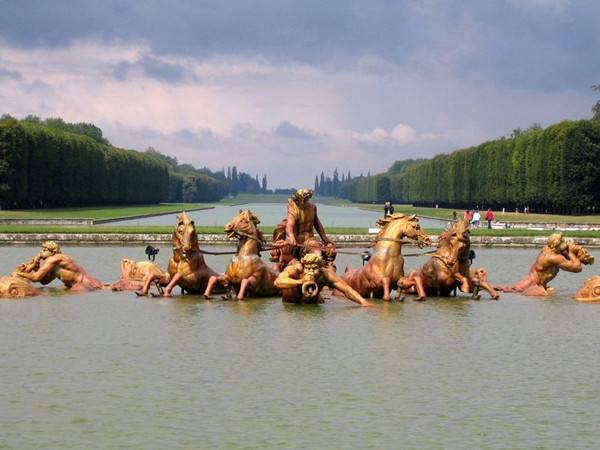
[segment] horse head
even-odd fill
[[[458,262],[465,259],[465,254],[468,260],[468,253],[470,249],[470,234],[468,222],[464,221],[459,221],[452,224],[450,228],[442,232],[439,237],[438,244],[438,250],[437,254],[445,261],[448,266],[453,266]]]
[[[416,241],[417,245],[421,248],[431,244],[430,237],[422,230],[417,215],[406,215],[399,213],[390,215],[378,220],[377,224],[381,229],[375,239],[375,242],[388,240],[393,241],[398,241],[405,237]]]
[[[255,238],[253,239],[263,241],[262,233],[259,231],[257,226],[260,222],[258,216],[249,210],[240,210],[237,216],[236,216],[224,226],[224,230],[227,234],[228,238],[232,238],[237,237],[237,238],[246,237]]]
[[[194,221],[190,219],[186,213],[182,212],[178,217],[178,223],[173,236],[173,246],[174,250],[181,250],[185,258],[190,252],[191,252],[198,248],[199,244]]]

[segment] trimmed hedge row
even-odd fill
[[[94,205],[105,205],[155,203],[167,200],[169,181],[168,169],[166,164],[138,152],[116,148],[96,141],[89,137],[14,119],[0,121],[0,208],[37,208]]]
[[[350,200],[363,202],[382,201],[389,197],[396,202],[420,204],[436,204],[455,207],[471,207],[478,205],[499,208],[508,208],[528,206],[534,210],[565,213],[583,213],[600,204],[600,125],[598,121],[582,120],[578,121],[565,121],[542,130],[532,130],[511,138],[504,138],[483,143],[477,146],[437,156],[432,159],[406,166],[401,170],[352,180],[344,190]]]

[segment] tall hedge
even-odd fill
[[[510,208],[528,206],[535,211],[571,213],[584,213],[600,206],[600,125],[598,121],[581,120],[577,121],[565,121],[541,130],[532,130],[511,138],[504,138],[483,143],[477,146],[437,156],[432,159],[416,163],[397,171],[352,180],[344,191],[351,200],[364,202],[381,201],[389,188],[389,195],[394,201],[421,204],[437,204],[456,207],[488,206],[495,208]]]
[[[13,119],[0,121],[0,208],[26,208],[153,203],[167,200],[169,178],[167,165],[138,152],[116,148],[86,136],[27,122],[21,122]]]

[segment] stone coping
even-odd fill
[[[171,242],[172,234],[147,234],[77,233],[0,233],[0,245],[36,245],[42,242],[51,240],[70,245],[128,245],[151,244],[167,244]],[[471,236],[471,242],[473,246],[484,247],[541,247],[547,243],[547,236]],[[373,235],[363,234],[346,234],[344,235],[330,235],[331,239],[340,247],[348,247],[367,246],[373,241]],[[198,237],[201,244],[208,245],[234,245],[235,241],[229,239],[223,234],[199,234]],[[572,239],[577,243],[592,248],[600,248],[600,238],[591,238],[577,237]],[[431,236],[433,243],[437,242],[437,236]]]

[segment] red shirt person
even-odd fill
[[[491,224],[495,217],[493,212],[489,207],[486,213],[486,217],[485,217],[488,223],[488,229],[491,229]]]

